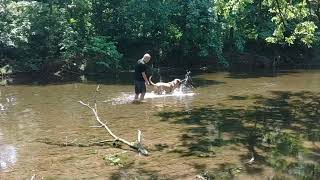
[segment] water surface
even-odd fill
[[[71,179],[83,178],[94,179],[108,178],[119,179],[195,179],[199,177],[247,179],[252,178],[260,179],[277,178],[301,178],[318,179],[320,172],[319,164],[320,158],[320,112],[319,108],[320,98],[320,70],[291,70],[260,74],[254,73],[201,72],[193,74],[193,80],[197,88],[185,95],[180,95],[155,97],[151,94],[147,94],[145,103],[131,104],[133,88],[129,75],[114,77],[112,81],[104,79],[88,79],[83,82],[72,81],[50,83],[44,82],[17,82],[16,84],[0,87],[0,179],[28,179],[34,176],[38,178]],[[130,141],[135,141],[138,129],[142,131],[143,142],[151,153],[148,157],[140,156],[125,146],[121,149],[111,147],[107,144],[100,146],[91,143],[111,139],[104,129],[91,127],[98,125],[91,111],[77,102],[80,100],[91,103],[96,95],[99,115],[108,124],[115,134]],[[112,165],[103,158],[116,153],[121,153],[121,165]],[[183,74],[169,73],[163,79],[183,78]],[[101,89],[98,94],[94,93],[98,83]],[[246,163],[253,157],[252,163]]]

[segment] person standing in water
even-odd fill
[[[149,85],[149,83],[148,79],[146,75],[147,66],[146,64],[150,61],[151,57],[149,54],[145,54],[142,59],[138,60],[135,66],[134,77],[135,95],[134,102],[142,101],[144,98],[146,91],[146,85]],[[140,94],[140,99],[139,97]]]

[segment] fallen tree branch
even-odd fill
[[[101,126],[102,127],[107,130],[107,131],[114,139],[114,141],[118,141],[123,143],[134,149],[135,149],[140,153],[144,155],[148,155],[149,154],[147,150],[145,149],[141,143],[141,137],[140,139],[141,133],[140,129],[139,131],[138,129],[138,137],[136,142],[130,142],[126,140],[115,135],[111,130],[106,124],[102,122],[98,114],[97,110],[96,95],[95,96],[94,103],[94,107],[90,106],[90,105],[88,102],[87,104],[81,101],[78,101],[79,103],[88,108],[92,111],[94,115],[96,120]],[[99,90],[99,85],[96,90],[97,93]]]
[[[36,174],[34,174],[31,178],[30,180],[34,180],[36,176]]]
[[[102,126],[89,126],[92,128],[100,128],[104,126]]]
[[[96,143],[100,143],[111,142],[115,142],[115,140],[101,140],[103,141],[94,142]]]
[[[88,104],[86,104],[81,101],[79,101],[79,103],[87,107],[93,111],[91,112],[93,112],[96,119],[101,125],[101,126],[105,128],[112,137],[116,140],[123,142],[123,143],[129,145],[127,146],[132,146],[133,144],[123,139],[116,136],[109,128],[106,124],[101,121],[97,113],[96,109],[92,107]]]

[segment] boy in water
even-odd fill
[[[135,66],[134,79],[135,93],[135,97],[134,102],[142,101],[144,98],[146,91],[146,85],[149,85],[149,82],[147,77],[146,74],[147,65],[146,64],[150,61],[151,57],[149,54],[145,54],[142,59],[138,60],[136,65]],[[140,94],[140,99],[139,97]]]

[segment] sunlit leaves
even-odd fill
[[[312,6],[308,6],[308,1],[304,0],[291,1],[283,0],[262,0],[258,1],[244,0],[231,1],[223,0],[217,0],[214,4],[214,8],[219,16],[223,17],[224,27],[231,27],[236,31],[240,32],[237,34],[247,39],[265,38],[266,42],[277,44],[286,44],[291,45],[299,43],[310,46],[316,41],[315,34],[317,31],[317,24],[310,20],[310,18],[315,16],[316,10],[312,10]],[[273,31],[266,32],[265,30],[273,27]],[[266,23],[267,21],[271,21],[274,25]],[[300,30],[302,25],[305,30],[303,31]]]
[[[172,25],[170,25],[168,29],[168,35],[170,38],[171,39],[178,42],[179,41],[180,41],[183,35],[183,33],[179,27]]]
[[[300,38],[302,42],[306,45],[310,46],[315,40],[315,34],[317,27],[314,22],[306,21],[305,22],[299,23],[296,27],[294,31],[294,35],[299,38]]]
[[[26,1],[10,2],[8,1],[6,5],[5,3],[5,7],[6,8],[2,7],[2,12],[3,16],[1,16],[0,21],[3,26],[3,28],[0,34],[0,38],[5,44],[15,46],[20,43],[23,42],[28,42],[28,34],[30,29],[31,23],[29,19],[31,15],[29,12],[37,8],[37,3],[34,1]]]
[[[275,23],[276,27],[272,35],[265,40],[270,43],[276,43],[292,45],[299,41],[306,45],[310,47],[315,41],[315,35],[317,27],[315,23],[308,20],[309,17],[313,12],[308,5],[306,0],[293,1],[279,0],[264,0],[263,5],[268,9],[272,16],[271,21]]]

